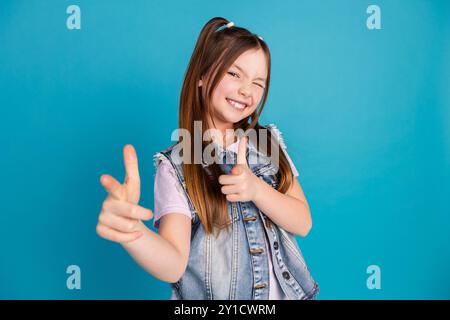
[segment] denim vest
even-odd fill
[[[256,207],[253,202],[227,202],[229,216],[231,224],[228,229],[222,229],[217,238],[212,234],[206,234],[186,189],[181,161],[174,161],[174,145],[154,155],[155,167],[162,161],[168,161],[174,168],[178,179],[187,198],[192,217],[191,241],[189,259],[185,272],[178,282],[170,284],[178,299],[197,300],[208,300],[212,299],[223,300],[267,300],[269,296],[269,274],[268,253],[265,246],[265,236],[270,246],[274,272],[287,299],[295,300],[304,299],[314,299],[319,291],[319,286],[311,276],[300,249],[293,234],[272,223],[268,217]],[[278,187],[278,179],[274,165],[260,154],[249,139],[247,150],[247,158],[257,156],[261,160],[249,162],[249,166],[253,173],[274,188]],[[267,125],[278,140],[284,152],[286,152],[285,146],[280,133],[274,125]],[[231,151],[221,149],[222,156],[230,157],[236,164],[236,154]],[[223,162],[220,166],[225,173],[229,173],[234,165]]]

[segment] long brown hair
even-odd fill
[[[240,128],[244,130],[255,129],[257,133],[262,126],[257,122],[266,101],[270,82],[270,71],[271,67],[270,52],[267,44],[256,35],[244,28],[235,26],[215,32],[217,28],[226,25],[229,21],[220,17],[215,17],[206,23],[199,36],[185,75],[180,98],[179,115],[179,128],[189,130],[191,137],[194,136],[194,121],[201,121],[202,127],[201,138],[205,131],[209,129],[209,120],[214,111],[211,105],[212,93],[233,62],[244,52],[250,49],[262,49],[266,56],[268,65],[266,85],[264,93],[259,106],[251,115],[234,124],[234,129]],[[209,164],[207,173],[202,165],[191,161],[183,164],[183,170],[188,193],[206,233],[211,233],[216,226],[221,228],[230,224],[226,197],[221,191],[221,186],[218,181],[218,177],[223,173],[218,163]],[[289,188],[293,180],[292,171],[288,161],[278,145],[279,151],[279,168],[278,172],[279,182],[278,191],[285,193]],[[190,154],[194,156],[194,144],[183,145],[183,150],[191,150]],[[274,142],[269,131],[267,135],[267,150],[271,150],[270,143]],[[202,142],[202,152],[206,146],[206,142]],[[202,86],[197,85],[202,78]]]

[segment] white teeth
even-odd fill
[[[245,108],[246,105],[244,104],[242,104],[230,99],[227,99],[227,100],[230,104],[236,108],[241,110]]]

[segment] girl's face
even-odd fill
[[[254,112],[261,100],[265,89],[267,76],[267,59],[262,49],[254,49],[246,51],[239,56],[227,71],[212,94],[212,104],[215,114],[213,118],[217,129],[224,130],[228,128],[233,128],[233,124],[247,117]],[[209,125],[213,128],[213,122]],[[200,79],[199,85],[203,84]]]

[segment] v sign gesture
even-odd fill
[[[237,164],[232,169],[230,174],[219,175],[219,182],[222,186],[221,189],[222,193],[226,195],[226,199],[231,202],[240,201],[253,201],[257,191],[257,187],[262,181],[253,173],[248,165],[246,157],[247,145],[247,137],[242,137],[239,141],[237,156]]]
[[[123,150],[124,162],[126,173],[124,184],[120,184],[116,179],[111,176],[106,174],[101,176],[100,181],[103,186],[108,193],[108,195],[104,201],[102,207],[99,217],[99,221],[96,230],[99,235],[106,239],[121,243],[124,242],[129,242],[137,239],[142,235],[141,231],[137,230],[141,220],[150,220],[153,216],[152,211],[138,205],[140,197],[140,179],[136,151],[132,145],[126,145]]]

